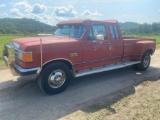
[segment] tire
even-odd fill
[[[137,69],[143,71],[147,70],[150,64],[150,59],[151,61],[150,54],[151,53],[147,52],[142,56],[141,63],[137,64]]]
[[[52,63],[46,66],[42,71],[39,77],[38,78],[38,83],[41,90],[50,95],[52,95],[57,94],[62,92],[67,88],[69,81],[71,77],[70,78],[71,74],[70,69],[69,70],[68,66],[61,62],[55,62],[53,63]]]

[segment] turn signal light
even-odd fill
[[[30,53],[23,53],[22,61],[27,62],[32,62],[32,54]]]
[[[33,60],[32,56],[32,52],[28,52],[18,51],[18,57],[21,61],[26,62],[32,62]]]

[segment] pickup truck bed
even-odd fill
[[[147,49],[150,53],[152,55],[155,51],[154,52],[155,48],[155,39],[145,38],[128,37],[127,37],[123,37],[124,45],[124,53],[123,53],[124,55],[128,54],[132,55],[130,57],[131,60],[137,60],[141,59],[142,55],[143,55],[145,50]]]

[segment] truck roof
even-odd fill
[[[82,24],[94,22],[100,22],[104,23],[102,22],[109,23],[118,23],[118,21],[116,20],[98,20],[84,19],[80,19],[78,20],[69,20],[63,21],[58,23],[57,25],[64,24],[78,24],[76,23]]]

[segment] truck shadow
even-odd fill
[[[96,98],[91,101],[85,102],[87,103],[81,103],[86,105],[82,105],[83,107],[76,111],[83,111],[85,113],[94,113],[103,109],[105,109],[111,113],[109,114],[116,114],[116,110],[114,108],[110,107],[115,103],[119,101],[125,97],[126,97],[135,93],[135,86],[137,86],[144,83],[146,81],[155,81],[160,80],[160,74],[158,74],[160,70],[159,68],[151,67],[146,71],[138,71],[134,69],[129,69],[132,67],[127,67],[129,68],[125,68],[117,70],[106,72],[100,73],[96,75],[93,75],[93,77],[96,77],[100,75],[104,77],[103,75],[109,74],[108,77],[111,77],[113,75],[117,77],[125,75],[133,77],[127,80],[133,80],[134,82],[128,86],[126,87],[125,85],[120,89],[115,92],[111,92],[110,94],[103,95],[102,97]],[[68,115],[66,116],[61,118],[68,118],[66,117],[70,115]],[[74,112],[75,113],[70,113],[72,114],[76,113]],[[116,89],[115,87],[114,89]],[[133,75],[135,76],[132,76]]]
[[[79,110],[84,111],[82,112],[92,113],[104,108],[108,109],[112,113],[116,113],[115,109],[112,108],[111,105],[123,98],[130,95],[135,93],[135,89],[134,87],[146,81],[154,81],[159,80],[160,76],[158,75],[160,68],[151,67],[146,71],[142,71],[144,72],[134,70],[129,67],[111,71],[99,73],[78,78],[71,81],[70,86],[62,93],[55,95],[51,96],[47,95],[40,90],[37,84],[37,80],[31,76],[23,77],[18,77],[16,82],[25,81],[21,85],[6,89],[2,90],[0,93],[5,93],[4,95],[10,96],[10,97],[15,105],[10,107],[11,111],[17,107],[22,106],[21,110],[22,109],[26,111],[29,110],[31,113],[34,112],[31,117],[37,116],[36,120],[37,119],[45,119],[44,116],[52,116],[53,119],[57,119],[62,118]],[[99,105],[95,105],[96,101],[100,101],[106,98],[105,104]],[[21,111],[13,111],[13,114],[20,112],[19,114],[25,117],[25,114],[21,113]],[[37,109],[39,110],[35,113],[34,110]],[[43,108],[46,108],[45,113]],[[20,100],[19,104],[16,103]],[[0,83],[3,84],[5,83]]]
[[[107,78],[113,78],[110,76],[114,75],[114,77],[121,77],[124,75],[130,76],[130,79],[128,79],[129,81],[131,80],[135,81],[133,83],[126,87],[125,85],[120,89],[118,91],[116,88],[118,86],[116,85],[115,84],[115,88],[113,88],[117,90],[117,91],[109,93],[106,92],[106,94],[98,98],[93,99],[90,101],[85,102],[80,104],[81,108],[79,109],[78,109],[71,113],[68,113],[68,115],[61,117],[62,119],[71,118],[68,116],[73,116],[76,114],[78,118],[79,113],[85,114],[86,113],[93,114],[91,113],[96,113],[97,111],[104,110],[104,109],[110,112],[107,114],[116,114],[116,110],[112,107],[113,104],[119,101],[125,97],[126,97],[135,93],[135,86],[140,85],[138,84],[143,84],[143,82],[148,81],[155,81],[160,80],[160,75],[158,74],[160,70],[159,68],[151,67],[150,67],[148,71],[137,71],[132,69],[132,71],[129,66],[128,68],[125,68],[108,72],[98,73],[100,74],[94,75],[92,76],[94,80],[98,75],[98,77],[103,78],[107,73]],[[83,79],[87,78],[87,80],[89,76],[87,76],[82,78],[85,78]],[[135,76],[132,76],[133,75]],[[91,79],[91,76],[90,77]],[[91,83],[91,80],[90,81]]]

